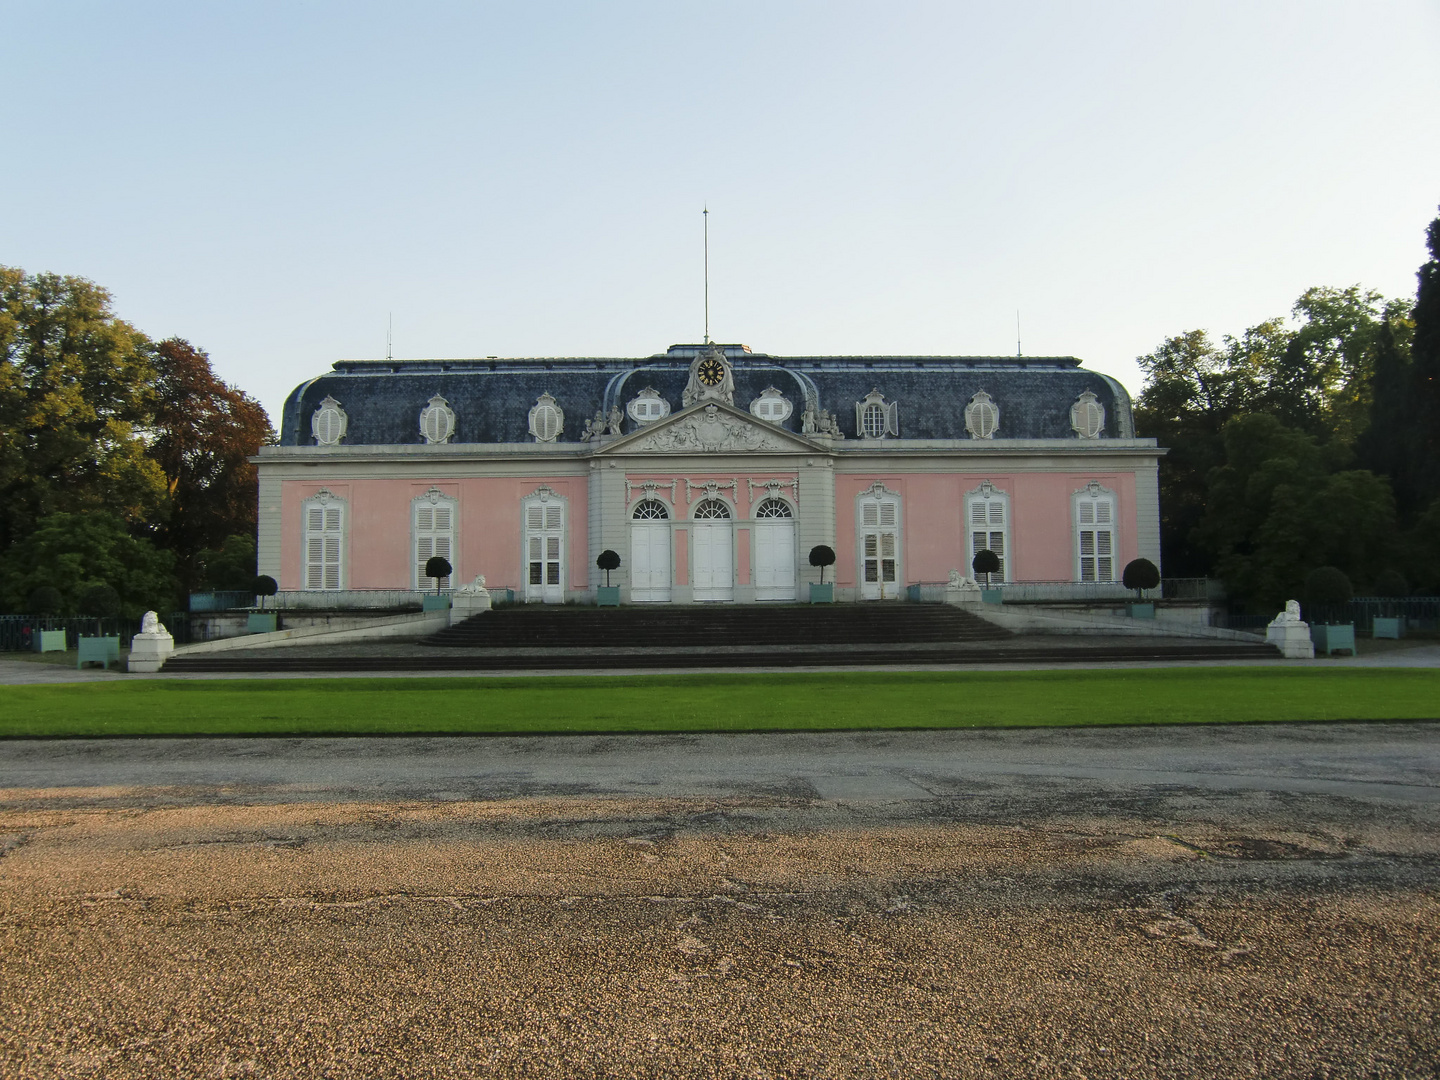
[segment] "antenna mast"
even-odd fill
[[[389,314],[389,323],[387,331],[387,362],[393,360],[393,312]]]
[[[707,346],[710,342],[709,329],[708,290],[708,205],[702,210],[704,223],[704,342]]]
[[[1021,345],[1020,318],[1020,312],[1017,308],[1016,318],[1017,332],[1017,357],[1022,356]]]

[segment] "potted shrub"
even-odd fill
[[[1372,637],[1398,639],[1406,635],[1406,621],[1404,615],[1404,608],[1398,605],[1385,605],[1393,614],[1384,616],[1376,615],[1372,621]],[[1404,576],[1396,569],[1390,568],[1381,572],[1375,580],[1373,591],[1375,596],[1389,599],[1402,600],[1410,595],[1409,585]]]
[[[597,556],[596,563],[597,567],[606,573],[606,584],[597,588],[597,606],[619,607],[619,586],[610,586],[610,571],[618,569],[621,564],[620,556],[614,550],[606,549]]]
[[[1122,583],[1125,588],[1134,590],[1136,594],[1136,601],[1128,605],[1130,618],[1155,619],[1155,606],[1153,602],[1143,602],[1143,590],[1158,588],[1161,580],[1159,569],[1149,559],[1139,558],[1127,563],[1122,574]]]
[[[115,618],[120,612],[121,604],[119,593],[109,584],[101,582],[91,585],[80,596],[78,607],[79,614],[95,618],[95,630],[93,636],[81,635],[77,638],[78,653],[77,668],[88,662],[99,662],[107,668],[111,660],[119,662],[119,635],[107,636],[103,633],[102,620]]]
[[[1347,608],[1353,597],[1353,587],[1348,577],[1337,567],[1323,566],[1313,570],[1305,577],[1303,615],[1310,626],[1312,639],[1317,653],[1323,652],[1328,655],[1339,649],[1349,650],[1351,656],[1355,654],[1354,628],[1353,621],[1341,621],[1348,613]]]
[[[982,549],[977,551],[972,561],[972,570],[978,580],[983,573],[985,582],[982,588],[982,602],[999,604],[1003,602],[1003,595],[1000,589],[991,589],[990,584],[990,574],[1000,572],[1000,563],[998,555],[991,549]]]
[[[441,595],[440,586],[440,581],[450,576],[453,572],[453,568],[449,561],[442,556],[433,556],[427,560],[425,567],[425,575],[435,580],[436,592],[433,597],[427,596],[422,598],[422,611],[448,610],[450,604],[449,597]]]
[[[28,597],[28,607],[31,614],[39,617],[41,623],[47,623],[50,618],[59,615],[64,604],[64,597],[54,585],[42,585],[33,590]],[[50,630],[37,626],[31,633],[31,647],[38,652],[57,651],[66,652],[65,630]]]
[[[809,597],[811,603],[833,603],[834,584],[824,582],[825,567],[834,565],[836,561],[836,554],[832,548],[826,545],[817,545],[809,551],[809,564],[820,569],[820,582],[809,584]]]
[[[259,601],[260,611],[250,613],[247,620],[247,632],[254,633],[274,632],[277,628],[277,613],[264,611],[264,602],[266,597],[274,597],[278,592],[278,584],[274,578],[268,575],[258,575],[252,580],[251,591]]]

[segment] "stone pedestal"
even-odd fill
[[[156,612],[150,611],[143,616],[141,632],[133,636],[127,667],[130,672],[158,672],[174,650],[173,637],[159,620]]]
[[[485,586],[485,577],[478,574],[474,581],[460,586],[450,597],[450,625],[453,626],[474,615],[490,611],[492,606],[492,595]]]
[[[951,571],[945,590],[945,603],[958,605],[981,604],[984,600],[984,593],[976,581],[963,576],[959,571]]]
[[[1290,600],[1286,606],[1286,610],[1267,626],[1266,640],[1277,647],[1286,658],[1314,659],[1315,649],[1311,636],[1309,625],[1300,619],[1300,609],[1298,601]]]

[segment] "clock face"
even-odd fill
[[[714,358],[702,361],[697,368],[697,376],[700,382],[710,387],[718,386],[724,380],[725,372],[723,364]]]

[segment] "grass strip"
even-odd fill
[[[432,678],[136,681],[0,688],[0,737],[456,734],[494,734],[1017,727],[1351,720],[1440,719],[1440,671],[1425,669],[1301,669],[1224,667],[1000,672],[639,675],[502,678]]]

